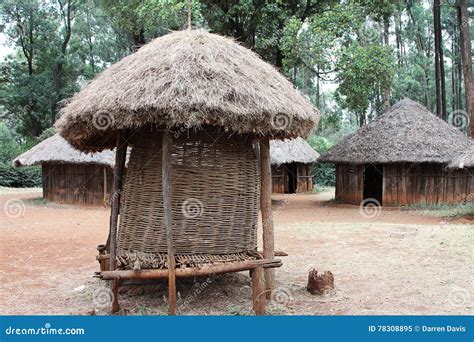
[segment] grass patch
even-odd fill
[[[470,202],[456,205],[449,204],[427,205],[419,204],[413,205],[406,207],[409,209],[420,211],[422,215],[438,217],[453,217],[474,216],[474,203]]]
[[[52,202],[42,197],[37,197],[39,198],[28,199],[24,201],[30,205],[37,206],[47,206],[51,204]]]

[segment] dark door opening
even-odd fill
[[[365,166],[363,196],[364,200],[369,199],[374,199],[378,201],[382,206],[383,188],[383,165],[378,165],[366,164]]]
[[[291,163],[286,166],[287,170],[288,180],[288,193],[296,193],[297,187],[297,167],[296,163]]]

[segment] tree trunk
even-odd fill
[[[423,35],[421,30],[417,23],[413,14],[411,10],[411,5],[410,1],[407,1],[407,11],[412,22],[416,29],[417,44],[419,51],[423,53],[427,57],[423,61],[422,67],[423,71],[424,91],[424,103],[429,111],[431,107],[430,103],[429,84],[429,69],[426,60],[430,58],[430,52],[429,47],[427,48],[423,39]]]
[[[458,17],[460,29],[460,46],[462,65],[464,77],[465,96],[466,104],[466,110],[470,124],[469,125],[468,132],[469,136],[474,137],[474,88],[472,72],[472,55],[470,35],[469,18],[467,8],[467,0],[460,0],[459,2]]]
[[[390,85],[388,85],[381,91],[383,91],[382,100],[382,104],[383,112],[387,111],[390,107]],[[388,54],[389,44],[389,31],[390,17],[385,15],[384,20],[384,32],[383,30],[384,44],[387,48],[387,52]]]
[[[72,9],[73,3],[69,0],[67,0],[65,9],[63,4],[60,0],[59,3],[63,17],[65,33],[61,46],[60,54],[54,66],[54,72],[53,70],[54,80],[55,96],[52,103],[51,108],[51,125],[54,125],[56,118],[58,110],[58,103],[61,99],[61,92],[63,85],[63,69],[65,61],[67,48],[71,37],[72,31],[72,22],[73,18]]]
[[[446,99],[445,82],[444,59],[443,52],[442,39],[441,16],[441,11],[440,0],[434,0],[433,12],[434,18],[434,27],[435,49],[435,57],[436,101],[436,111],[438,116],[444,120],[448,119],[447,118]]]
[[[455,48],[456,40],[456,32],[454,32],[452,38],[452,42],[451,47],[452,51],[451,68],[451,90],[452,94],[451,103],[451,110],[454,111],[457,109],[456,106],[457,102],[456,93],[456,46]]]
[[[397,60],[398,70],[399,72],[403,64],[402,58],[403,50],[403,44],[401,34],[401,15],[400,11],[396,11],[395,20],[395,34],[396,38],[397,54]]]

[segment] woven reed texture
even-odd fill
[[[178,130],[173,140],[172,157],[172,197],[173,241],[175,254],[233,254],[256,250],[259,200],[259,172],[257,155],[252,146],[252,138],[247,135],[232,135],[216,128],[205,128],[198,131]],[[162,133],[151,127],[147,127],[133,133],[133,137],[130,142],[132,149],[123,190],[123,199],[118,236],[118,255],[124,255],[131,252],[152,253],[166,253],[166,239],[163,218],[161,156]]]
[[[222,255],[216,254],[175,254],[175,264],[176,268],[198,267],[211,264],[222,264],[243,261],[262,259],[262,256],[256,252],[241,252],[243,253],[226,254]],[[133,253],[127,252],[122,252],[116,259],[118,269],[124,270],[129,269],[167,269],[167,253],[145,253],[137,252]]]

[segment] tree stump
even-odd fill
[[[313,295],[321,295],[330,290],[334,288],[334,277],[331,271],[327,271],[322,274],[318,275],[318,271],[316,269],[312,269],[309,273],[308,277],[308,281],[307,290],[309,292]]]

